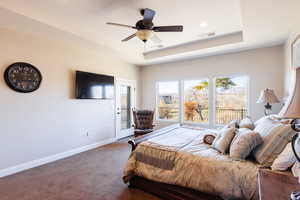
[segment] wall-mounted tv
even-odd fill
[[[76,99],[113,99],[114,97],[114,77],[112,76],[97,74],[80,71],[76,71],[76,84],[75,89],[76,89],[75,93]]]

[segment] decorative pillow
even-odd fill
[[[263,143],[262,137],[261,137],[259,133],[255,132],[252,130],[244,128],[240,129],[239,129],[230,146],[230,157],[237,160],[244,160],[251,152],[254,148]]]
[[[220,152],[224,154],[229,151],[229,147],[235,135],[235,128],[224,128],[220,130],[220,131],[214,140],[212,144],[212,147]]]
[[[259,124],[263,122],[265,120],[270,118],[270,116],[263,116],[263,117],[257,120],[254,124],[255,127]]]
[[[289,124],[293,121],[290,119],[285,119],[281,117],[278,115],[270,115],[269,117],[271,120],[279,122],[283,124]]]
[[[242,119],[239,124],[239,128],[245,128],[253,130],[255,127],[253,122],[250,117],[245,117],[247,118]]]
[[[293,152],[291,143],[288,143],[284,149],[278,156],[274,161],[271,167],[272,169],[273,170],[284,171],[291,167],[296,161],[296,158]]]
[[[274,121],[279,122],[283,124],[290,124],[292,120],[290,119],[284,119],[278,115],[273,114],[271,115],[265,116],[261,118],[254,123],[255,127],[264,120],[266,119],[270,119]]]
[[[210,134],[208,134],[204,136],[203,141],[206,145],[207,144],[211,145],[216,137],[217,136]]]
[[[270,167],[278,155],[282,152],[285,147],[291,140],[295,133],[292,129],[290,124],[283,124],[280,122],[272,120],[269,118],[263,118],[265,119],[261,119],[254,130],[254,131],[259,133],[261,136],[263,140],[263,144],[258,146],[253,152],[253,154],[258,163],[266,167]]]
[[[239,128],[239,124],[238,120],[234,120],[230,121],[226,126],[225,124],[224,128]]]

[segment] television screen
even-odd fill
[[[114,98],[114,77],[112,76],[97,74],[79,71],[76,71],[76,90],[75,94],[77,99],[110,99]]]

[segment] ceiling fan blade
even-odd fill
[[[152,42],[158,44],[162,42],[162,41],[157,35],[153,33],[153,35],[150,39]]]
[[[136,33],[133,34],[126,38],[121,41],[124,42],[125,42],[135,37],[136,37]]]
[[[151,25],[152,27],[152,21],[155,15],[155,11],[148,8],[144,8],[146,9],[143,9],[143,13],[144,11],[143,16],[144,16],[143,23],[146,27],[146,25]]]
[[[119,26],[123,27],[136,29],[136,27],[128,25],[121,24],[117,23],[107,22],[106,24],[108,25]]]
[[[153,29],[152,30],[156,32],[182,32],[183,30],[183,26],[181,25],[177,25],[179,26],[159,26],[153,27]]]

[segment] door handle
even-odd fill
[[[120,112],[117,112],[117,114],[120,114]]]

